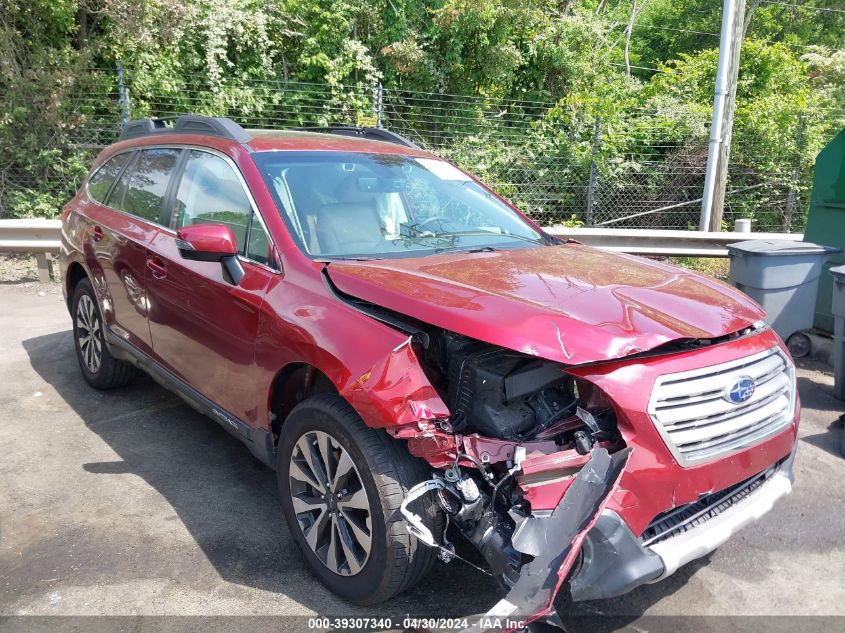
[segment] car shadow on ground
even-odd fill
[[[70,330],[22,341],[34,370],[59,393],[92,433],[100,437],[121,459],[115,461],[80,463],[80,469],[103,476],[130,473],[142,479],[166,499],[223,581],[284,595],[322,615],[467,616],[484,612],[501,597],[491,579],[456,560],[448,565],[438,563],[432,573],[410,591],[378,607],[360,608],[335,598],[311,576],[290,535],[279,506],[274,473],[251,456],[247,448],[211,420],[199,414],[143,374],[129,386],[109,392],[96,392],[84,382],[76,361]],[[597,626],[595,616],[612,615],[614,622],[635,620],[657,601],[679,589],[707,561],[690,564],[662,583],[644,586],[623,597],[598,602],[569,604],[565,598],[559,601],[566,614],[576,618],[571,629],[578,631],[577,619],[588,616],[591,631]]]
[[[829,384],[815,381],[806,376],[799,376],[797,380],[798,389],[801,395],[802,405],[809,408],[830,412],[830,422],[824,432],[802,436],[801,441],[811,444],[837,457],[845,456],[845,438],[843,438],[843,421],[845,413],[840,414],[836,412],[845,412],[845,401],[836,400],[833,395],[833,387]],[[817,361],[809,360],[798,360],[799,367],[821,372],[830,372],[829,367]]]

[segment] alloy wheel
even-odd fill
[[[369,499],[358,471],[349,453],[336,438],[323,431],[308,431],[296,441],[289,465],[290,493],[294,512],[307,544],[320,561],[331,571],[342,576],[353,576],[361,571],[369,558],[372,544],[372,530]]]
[[[77,336],[80,351],[83,361],[90,373],[94,374],[99,370],[102,359],[102,338],[101,325],[98,313],[93,301],[89,295],[83,294],[78,302],[76,314]]]

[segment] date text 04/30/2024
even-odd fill
[[[308,628],[315,630],[329,630],[384,631],[399,627],[404,630],[467,630],[471,628],[482,630],[520,629],[525,625],[522,621],[485,615],[479,616],[477,622],[473,622],[471,618],[464,617],[456,618],[431,618],[406,616],[400,622],[388,617],[342,617],[338,618],[324,617],[308,618]]]

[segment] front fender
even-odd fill
[[[297,273],[292,273],[288,278],[276,280],[268,289],[258,335],[256,362],[266,381],[268,395],[280,369],[292,363],[304,363],[315,367],[327,376],[337,390],[361,416],[366,424],[374,428],[387,428],[448,416],[449,411],[424,373],[407,334],[387,325],[320,291],[309,289],[306,282],[300,285]]]

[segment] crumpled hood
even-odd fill
[[[760,307],[740,292],[721,282],[651,260],[609,252],[574,243],[556,246],[474,253],[457,253],[417,258],[360,262],[354,261],[333,261],[327,270],[333,283],[342,292],[430,324],[493,344],[567,364],[576,364],[614,359],[645,351],[676,339],[718,337],[743,329],[765,316]]]

